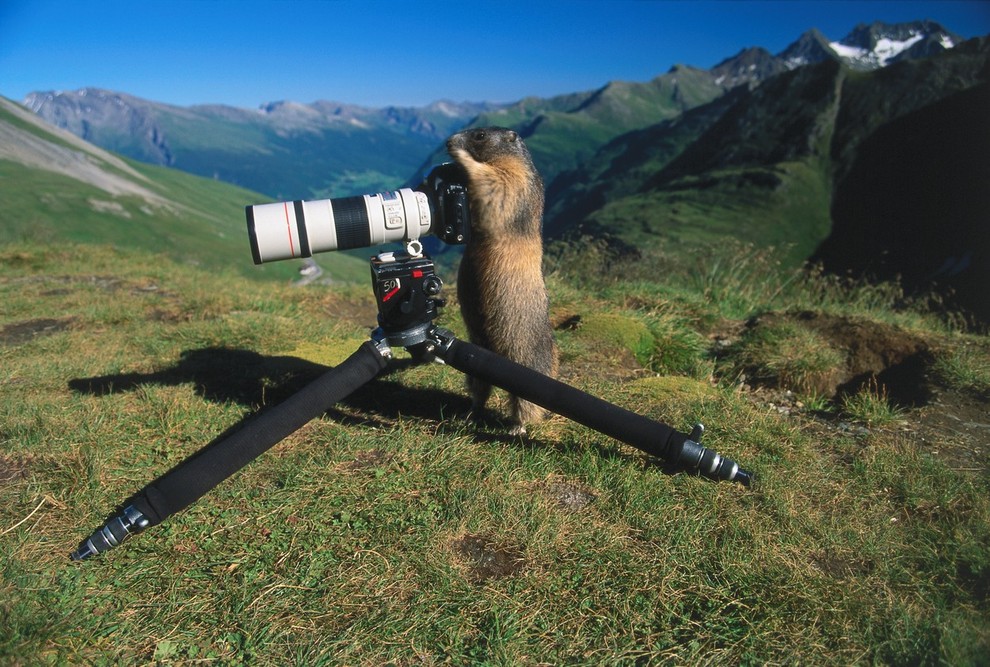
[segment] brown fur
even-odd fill
[[[477,128],[455,134],[447,142],[448,153],[467,171],[471,217],[471,238],[465,250],[458,276],[458,294],[462,313],[472,342],[551,377],[555,376],[558,368],[558,353],[549,319],[549,304],[542,271],[542,219],[544,199],[543,184],[525,145],[516,132],[503,128]],[[510,402],[515,434],[525,433],[525,425],[543,417],[544,411],[539,406],[512,396]],[[473,411],[481,411],[491,392],[491,385],[469,377],[468,388],[473,400]]]

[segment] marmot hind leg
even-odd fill
[[[466,378],[466,384],[467,390],[472,399],[470,416],[475,419],[480,418],[485,405],[492,392],[492,385],[484,381],[469,375]]]
[[[513,424],[510,430],[510,435],[526,435],[526,424],[540,421],[546,414],[546,410],[537,404],[521,399],[514,395],[509,395],[509,411]],[[492,393],[493,385],[468,375],[466,379],[467,389],[472,399],[470,418],[475,419],[480,419],[486,404]]]
[[[546,410],[542,407],[534,403],[521,399],[514,395],[510,395],[509,402],[510,413],[514,422],[514,426],[510,430],[510,435],[526,435],[526,424],[537,422],[544,418],[546,414]]]

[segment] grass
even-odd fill
[[[725,263],[730,256],[721,248],[728,238],[761,247],[777,246],[776,257],[791,267],[800,265],[829,233],[830,223],[827,215],[830,192],[819,161],[811,159],[803,162],[782,162],[770,168],[733,168],[712,172],[702,177],[688,177],[658,189],[647,189],[615,199],[588,216],[586,223],[618,237],[627,244],[643,248],[661,247],[682,256],[683,260],[700,259],[694,266],[697,279],[704,289],[717,289],[717,277],[706,273],[744,272],[752,267]]]
[[[773,380],[804,395],[812,395],[822,392],[829,384],[843,360],[841,353],[829,346],[824,339],[813,331],[792,322],[785,322],[758,329],[745,336],[741,348],[735,356],[732,364],[736,373],[750,373],[750,381]]]
[[[987,347],[985,337],[982,341],[976,337],[962,337],[956,344],[946,348],[937,356],[934,366],[935,372],[946,381],[954,385],[984,396],[990,396],[990,351]]]
[[[589,278],[588,266],[557,267],[549,278],[555,320],[578,315],[585,325],[558,330],[568,382],[681,430],[704,421],[707,444],[756,472],[761,483],[752,490],[664,470],[637,451],[557,416],[533,428],[531,441],[510,438],[497,419],[470,424],[462,376],[449,367],[403,364],[310,423],[192,506],[95,560],[72,564],[66,556],[118,503],[263,405],[277,403],[357,347],[375,318],[367,285],[294,288],[189,268],[139,252],[70,245],[20,244],[0,247],[0,652],[3,662],[76,664],[189,663],[250,664],[713,664],[983,664],[990,647],[990,497],[986,472],[960,472],[898,429],[873,426],[858,436],[803,415],[784,416],[749,396],[718,371],[708,336],[727,321],[759,312],[759,298],[724,301],[695,289],[690,274],[640,265],[643,276]],[[969,354],[985,360],[985,337],[953,330],[939,314],[896,308],[863,296],[770,269],[762,275],[778,309],[809,306],[895,320],[940,341],[947,359]],[[438,322],[464,334],[454,306]],[[614,359],[639,365],[635,373],[612,374]]]
[[[889,424],[905,417],[905,411],[892,403],[889,398],[886,387],[878,383],[876,378],[872,377],[864,388],[855,393],[844,396],[842,400],[843,410],[851,419],[871,425],[880,425]]]

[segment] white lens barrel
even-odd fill
[[[432,222],[431,208],[426,194],[405,188],[400,190],[346,198],[272,203],[247,207],[246,212],[253,257],[256,264],[272,261],[310,256],[320,252],[365,247],[387,243],[413,240],[430,233]]]
[[[417,239],[421,236],[429,234],[432,220],[428,199],[424,193],[405,188],[398,191],[393,191],[363,196],[368,213],[370,245]]]

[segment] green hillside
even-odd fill
[[[990,44],[986,38],[972,40],[931,58],[905,61],[873,72],[856,72],[832,60],[775,76],[752,90],[740,89],[669,121],[619,137],[573,171],[562,174],[548,189],[547,232],[553,236],[586,235],[611,238],[616,245],[688,258],[728,239],[785,249],[785,261],[797,265],[814,256],[836,227],[860,230],[831,242],[827,264],[860,276],[911,276],[912,287],[927,289],[940,266],[949,263],[960,270],[939,275],[940,286],[956,293],[960,305],[985,318],[985,303],[980,304],[984,268],[990,261],[990,245],[979,231],[979,204],[985,200],[979,156],[986,134],[976,119],[990,112],[983,95],[962,93],[977,89],[987,78]],[[922,229],[944,239],[973,239],[973,244],[929,244],[903,252],[894,250],[907,238],[917,239]],[[888,217],[888,223],[865,232],[863,220],[907,197],[914,202]],[[889,197],[891,202],[878,209],[879,197]],[[920,265],[913,257],[930,254]],[[898,190],[896,183],[915,184]],[[959,263],[968,251],[971,260]]]
[[[467,127],[478,127],[495,125],[516,129],[526,141],[538,169],[548,185],[561,173],[576,167],[617,136],[673,118],[687,110],[706,103],[723,94],[726,89],[717,83],[714,73],[685,66],[678,66],[646,83],[611,82],[598,90],[546,98],[527,98],[514,104],[479,115]],[[423,163],[423,167],[450,160],[441,146]]]
[[[221,182],[121,158],[91,146],[73,136],[49,127],[12,102],[0,98],[0,129],[5,143],[0,149],[0,244],[30,240],[54,244],[69,242],[96,243],[154,251],[184,263],[226,273],[233,271],[250,277],[288,279],[296,276],[297,263],[286,262],[256,267],[252,264],[246,229],[244,206],[269,200],[265,196]],[[367,280],[366,262],[343,254],[325,254],[319,261],[331,278],[342,280]]]

